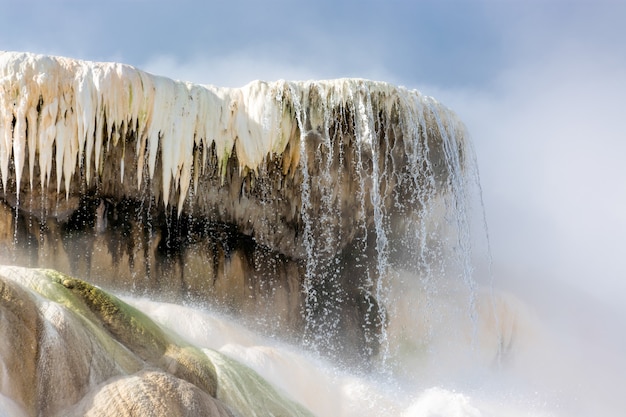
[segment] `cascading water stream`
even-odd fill
[[[369,330],[374,324],[383,322],[379,316],[378,310],[372,301],[375,297],[374,290],[377,285],[372,276],[371,266],[366,249],[368,245],[369,237],[369,232],[366,220],[366,180],[367,174],[365,171],[362,157],[363,155],[363,141],[356,141],[356,169],[358,177],[357,185],[358,183],[357,201],[359,201],[358,210],[358,217],[364,219],[358,225],[363,236],[357,240],[357,259],[355,260],[357,268],[365,277],[361,289],[366,294],[367,305],[365,313],[364,322],[366,326],[365,337],[367,342],[367,346],[372,346],[377,343],[385,349],[387,341],[384,335],[384,329],[378,336]],[[373,355],[373,349],[368,347],[367,354]],[[375,268],[380,272],[380,263],[376,262]],[[350,101],[354,106],[354,98]],[[356,114],[353,107],[352,112]]]
[[[264,415],[262,397],[272,398],[272,407],[309,415],[297,402],[319,416],[478,416],[495,408],[448,389],[458,376],[476,375],[502,359],[524,326],[514,305],[479,287],[473,262],[475,257],[473,219],[478,181],[474,155],[462,125],[448,109],[417,92],[365,80],[253,83],[240,89],[223,89],[168,80],[119,64],[87,63],[59,58],[3,53],[0,64],[0,169],[4,191],[0,214],[8,213],[13,246],[6,246],[15,264],[52,267],[99,282],[103,288],[179,303],[170,304],[125,297],[148,316],[111,301],[105,292],[51,272],[5,269],[7,286],[30,300],[43,300],[54,308],[40,312],[41,302],[33,302],[33,317],[52,321],[45,311],[69,318],[54,323],[78,323],[80,336],[104,356],[127,346],[138,366],[90,376],[81,400],[58,400],[58,409],[78,410],[127,382],[143,388],[168,372],[182,381],[176,395],[191,394],[200,402],[215,399],[245,415]],[[32,256],[24,257],[14,247],[23,240],[24,212],[31,223],[26,229],[39,229]],[[212,390],[198,382],[194,366],[216,370],[221,390]],[[44,357],[35,364],[53,380],[53,357]],[[129,323],[141,323],[153,332],[138,334],[121,330]],[[249,333],[231,320],[238,320],[273,338]],[[0,402],[15,397],[3,381]],[[43,339],[58,354],[60,337]],[[58,291],[84,297],[61,302]],[[26,284],[31,273],[47,284]],[[319,388],[319,397],[311,398],[310,380]],[[46,335],[57,331],[45,323]],[[44,385],[38,397],[49,396]],[[207,306],[219,311],[217,320]]]
[[[385,324],[386,320],[386,310],[384,306],[388,304],[387,290],[383,284],[383,277],[389,274],[388,251],[388,243],[383,205],[381,194],[382,175],[380,171],[379,162],[381,152],[378,148],[378,134],[371,105],[371,97],[369,92],[363,87],[365,91],[359,92],[358,98],[351,97],[356,108],[354,113],[358,114],[356,125],[357,142],[370,148],[372,154],[371,183],[370,197],[373,210],[374,231],[376,239],[375,247],[376,251],[376,259],[375,266],[378,278],[373,286],[371,296],[378,299],[382,307],[379,311],[378,316],[373,319]],[[378,338],[380,346],[381,369],[385,369],[388,360],[389,348],[384,325]]]

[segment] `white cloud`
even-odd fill
[[[240,87],[254,80],[259,79],[263,80],[292,79],[297,80],[315,78],[313,73],[309,68],[274,62],[269,60],[256,58],[245,54],[233,54],[228,56],[216,58],[201,57],[199,56],[187,61],[181,61],[171,55],[163,55],[154,57],[140,67],[146,71],[160,75],[201,84],[209,84],[222,87]]]
[[[221,52],[209,49],[205,50],[196,49],[192,54],[187,56],[173,53],[163,54],[154,54],[143,63],[137,65],[144,70],[173,78],[204,84],[228,87],[239,87],[257,79],[269,81],[282,79],[289,80],[329,79],[348,77],[364,78],[392,82],[398,82],[393,75],[393,69],[382,57],[388,48],[378,40],[356,34],[349,38],[338,29],[325,31],[320,26],[304,21],[297,25],[292,22],[283,29],[288,30],[293,29],[294,33],[285,35],[279,40],[271,38],[255,37],[254,32],[247,35],[246,42],[232,42],[231,48]]]

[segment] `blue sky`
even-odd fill
[[[7,3],[0,20],[4,37],[13,48],[45,53],[57,53],[95,60],[115,60],[139,66],[167,57],[182,66],[200,64],[194,77],[215,85],[224,76],[210,66],[242,56],[251,62],[260,61],[266,66],[275,65],[277,74],[267,73],[274,78],[287,68],[295,75],[334,78],[340,76],[392,77],[398,80],[422,83],[426,80],[443,84],[481,83],[494,74],[493,61],[500,61],[502,46],[496,27],[489,19],[489,7],[468,1],[318,1],[302,2],[282,0],[259,2],[238,0],[217,2],[203,1],[161,1],[151,2],[140,0],[91,2],[77,1],[29,1],[18,5],[2,0]],[[238,67],[225,81],[239,85],[263,75],[249,68]],[[488,58],[483,60],[473,60],[478,55]]]
[[[496,282],[524,287],[527,292],[550,293],[552,286],[567,285],[626,315],[626,219],[626,23],[626,1],[507,0],[339,1],[170,1],[0,1],[0,49],[63,55],[82,59],[124,62],[169,77],[222,86],[240,86],[254,79],[321,79],[353,76],[393,82],[431,94],[456,111],[467,124],[477,152],[493,252]]]

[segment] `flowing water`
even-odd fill
[[[405,417],[485,417],[613,415],[614,390],[590,385],[605,382],[593,363],[572,352],[569,340],[534,309],[531,298],[501,289],[491,271],[488,236],[481,199],[478,169],[467,133],[454,114],[429,97],[358,80],[312,83],[251,84],[244,93],[174,83],[121,67],[120,80],[132,79],[132,85],[119,90],[133,107],[124,111],[116,94],[91,102],[97,87],[81,84],[83,123],[75,117],[52,125],[87,133],[87,143],[64,142],[57,131],[56,148],[44,142],[52,133],[42,130],[39,150],[41,184],[49,182],[55,152],[57,189],[69,196],[76,160],[87,173],[87,187],[92,162],[98,171],[104,141],[136,128],[138,163],[135,176],[142,195],[138,211],[141,224],[156,221],[142,206],[152,206],[159,192],[166,207],[178,192],[178,213],[193,221],[192,210],[203,196],[197,185],[205,150],[213,146],[223,183],[230,152],[237,151],[240,172],[260,172],[258,182],[263,183],[265,155],[292,152],[301,180],[297,187],[300,226],[296,235],[302,246],[290,255],[303,257],[302,334],[287,340],[268,332],[268,316],[241,320],[203,304],[167,303],[139,297],[142,281],[149,280],[155,265],[146,257],[145,276],[135,276],[123,299],[212,362],[221,382],[218,398],[246,415],[267,415],[261,398],[301,416],[308,412],[282,398],[293,400],[318,417],[400,416]],[[38,104],[39,119],[24,109],[3,119],[5,134],[0,149],[3,187],[11,184],[9,170],[15,167],[17,190],[14,224],[18,224],[19,194],[26,143],[33,142],[34,128],[20,135],[22,124],[33,126],[57,111]],[[342,344],[342,334],[356,324],[345,322],[347,303],[356,292],[362,319],[362,350]],[[261,212],[273,210],[276,189],[241,185],[236,194],[241,201],[261,192]],[[1,380],[0,415],[17,416],[24,414],[8,393],[13,381]],[[272,243],[274,226],[266,215],[255,224],[255,240]],[[158,192],[148,190],[141,177],[153,178],[159,145],[163,184]],[[172,206],[166,213],[167,233],[180,221]],[[55,324],[63,314],[51,300],[45,310]],[[99,233],[106,229],[106,217],[98,215],[94,228]],[[118,179],[127,187],[124,160],[122,153]],[[137,242],[144,252],[151,248],[153,236]],[[141,100],[155,103],[152,114],[140,109]],[[28,158],[32,191],[35,157]],[[286,152],[290,131],[300,135]],[[212,114],[229,112],[234,119],[228,122]],[[155,98],[137,86],[154,85]],[[59,328],[46,323],[45,334],[55,334]],[[64,114],[72,113],[74,107],[62,104]],[[11,263],[11,257],[0,254],[1,263]],[[17,227],[8,237],[18,243]],[[212,140],[204,128],[220,133]],[[619,371],[625,361],[611,361]],[[294,122],[285,122],[286,107]],[[280,280],[278,272],[265,285]],[[54,350],[55,337],[45,339]],[[166,141],[168,130],[177,140]]]
[[[533,386],[531,371],[518,368],[515,364],[497,365],[491,362],[498,336],[493,334],[493,317],[485,318],[484,331],[479,342],[469,340],[475,336],[474,324],[455,309],[458,300],[432,300],[428,311],[415,311],[404,325],[410,325],[414,343],[420,343],[421,352],[408,349],[395,358],[398,368],[391,374],[379,372],[362,373],[334,365],[312,352],[258,334],[221,315],[199,308],[155,302],[143,299],[126,299],[132,304],[166,327],[171,328],[197,346],[214,349],[252,368],[287,396],[303,405],[317,416],[355,417],[360,416],[457,417],[499,416],[506,417],[579,415],[570,413],[567,396],[554,397],[555,393],[534,391],[542,385]],[[527,355],[524,349],[544,349],[548,347],[546,340],[540,340],[539,329],[523,306],[503,297],[499,301],[504,319],[516,321],[518,341],[508,342],[531,345],[508,347],[521,356]],[[423,333],[415,318],[422,321],[431,320],[446,329],[429,330],[429,334]],[[491,300],[481,300],[488,305],[482,306],[489,314]],[[540,346],[532,346],[531,338]]]
[[[200,307],[155,302],[147,299],[129,298],[125,299],[165,327],[172,329],[197,346],[214,349],[252,368],[276,388],[318,416],[356,417],[377,416],[427,417],[582,417],[591,415],[622,416],[623,399],[620,395],[624,360],[618,351],[604,348],[600,330],[591,333],[596,339],[576,338],[567,324],[542,321],[531,307],[512,294],[488,289],[478,289],[473,299],[474,313],[469,315],[466,294],[434,294],[432,290],[416,290],[398,273],[396,285],[389,295],[398,305],[389,313],[392,324],[388,331],[389,349],[386,369],[380,368],[367,372],[337,365],[316,353],[265,335],[243,326],[227,316]],[[559,303],[570,303],[562,298]]]

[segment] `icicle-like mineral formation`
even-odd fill
[[[91,62],[25,53],[0,52],[0,203],[0,248],[25,247],[26,258],[13,254],[12,262],[53,268],[117,286],[154,289],[219,300],[230,309],[240,312],[266,310],[271,314],[281,314],[294,327],[303,326],[301,320],[331,320],[329,328],[338,335],[365,332],[356,343],[371,343],[385,316],[378,305],[386,292],[380,278],[405,245],[408,226],[426,231],[423,221],[436,195],[459,193],[466,152],[463,126],[452,113],[427,96],[385,83],[356,79],[297,82],[253,82],[241,88],[222,88],[193,84],[153,75],[123,64]],[[410,242],[426,242],[426,235],[416,233]],[[426,261],[422,259],[403,261],[418,267]]]
[[[315,82],[253,82],[242,88],[236,89],[197,85],[152,75],[124,64],[91,62],[22,53],[2,52],[0,56],[0,177],[4,192],[24,193],[24,182],[28,188],[40,187],[44,191],[51,189],[68,196],[80,188],[78,172],[89,187],[97,176],[118,196],[136,196],[146,172],[153,183],[160,184],[152,189],[167,207],[173,194],[177,194],[176,206],[180,215],[191,186],[205,204],[189,210],[215,211],[215,203],[202,198],[206,191],[197,191],[200,176],[217,173],[222,183],[228,174],[227,167],[231,160],[241,176],[270,169],[271,160],[280,160],[282,176],[297,176],[302,144],[337,146],[323,142],[327,136],[353,136],[344,140],[343,147],[354,141],[364,142],[358,147],[371,155],[374,141],[404,141],[404,144],[387,143],[385,149],[399,166],[395,156],[404,156],[416,142],[424,142],[429,129],[437,142],[441,136],[433,121],[443,113],[447,129],[458,129],[459,122],[433,100],[407,90],[384,83],[350,79]],[[431,159],[441,158],[439,147],[431,146]],[[245,222],[251,218],[244,208],[244,219],[223,219]],[[293,214],[285,212],[287,221],[294,221]],[[247,188],[243,184],[237,192],[244,195]],[[25,168],[29,179],[24,180]],[[299,212],[299,203],[293,210]]]

